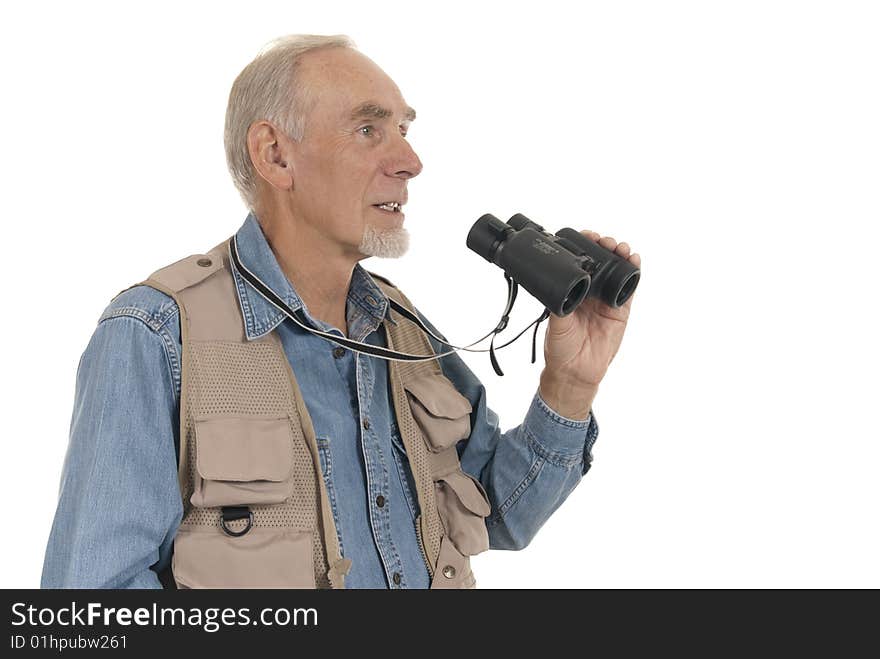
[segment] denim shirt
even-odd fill
[[[61,478],[58,505],[45,556],[41,584],[42,588],[161,588],[157,574],[168,566],[183,511],[177,476],[181,358],[179,311],[173,299],[149,286],[135,286],[118,295],[103,313],[78,366],[70,437]],[[416,490],[393,411],[386,360],[346,350],[299,327],[232,270],[249,341],[277,330],[315,427],[321,466],[343,555],[353,561],[345,580],[347,588],[428,588],[429,574],[417,542],[415,519],[419,512]],[[598,428],[592,413],[583,421],[564,418],[550,409],[536,392],[521,424],[502,434],[498,416],[488,407],[485,388],[456,353],[440,358],[442,371],[472,404],[472,434],[458,445],[462,469],[479,479],[489,495],[492,512],[486,519],[491,549],[522,549],[589,470]],[[314,328],[345,336],[340,330],[312,317],[279,266],[255,216],[251,213],[237,233],[241,262],[295,310],[301,308]],[[388,300],[366,270],[358,264],[354,267],[346,304],[349,339],[386,346],[381,322],[389,312]],[[436,353],[445,347],[431,339]]]

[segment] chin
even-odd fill
[[[407,229],[402,226],[387,228],[380,228],[368,223],[364,229],[359,251],[366,256],[375,256],[381,258],[399,258],[407,252],[410,238]]]

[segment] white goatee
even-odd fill
[[[382,258],[399,258],[405,254],[409,245],[409,232],[403,226],[385,229],[380,229],[368,224],[365,228],[359,250],[364,255]]]

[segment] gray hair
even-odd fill
[[[301,140],[304,136],[305,118],[313,103],[312,90],[297,78],[298,61],[303,54],[313,49],[335,47],[356,48],[354,41],[346,35],[323,35],[295,34],[278,38],[265,45],[254,60],[245,67],[234,81],[229,96],[225,118],[224,141],[227,164],[234,183],[249,210],[256,210],[256,172],[248,152],[247,131],[255,121],[268,120],[293,140]]]

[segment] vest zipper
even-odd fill
[[[420,513],[416,519],[416,535],[419,547],[430,577],[432,580],[434,575],[433,570],[425,550],[422,538],[422,530],[421,523],[422,517]]]
[[[423,533],[422,522],[423,516],[420,512],[415,519],[415,527],[417,542],[423,559],[429,575],[429,581],[433,581],[434,574],[434,570],[425,550],[423,539]],[[402,384],[398,382],[400,388],[392,390],[392,399],[394,411],[395,423],[398,423],[398,410],[400,405],[393,391],[400,391],[402,396],[403,402],[407,400]],[[393,370],[395,366],[395,362],[389,362],[387,368],[387,376],[390,382],[396,377],[399,381],[399,374],[393,375]],[[394,349],[393,343],[391,339],[391,333],[385,324],[385,331],[386,341],[389,345],[389,348]],[[416,497],[421,507],[422,504],[418,484],[416,484]],[[405,450],[409,469],[412,470],[412,464],[409,454]],[[401,442],[406,448],[406,442],[401,431]]]

